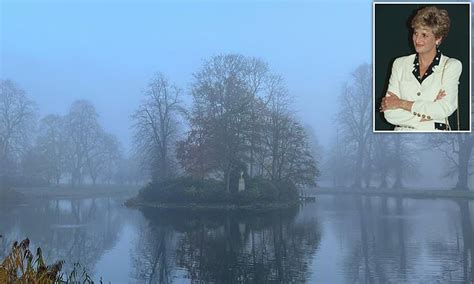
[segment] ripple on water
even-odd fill
[[[79,228],[86,227],[89,225],[87,224],[53,224],[55,225],[51,225],[50,228],[57,229],[68,229]]]

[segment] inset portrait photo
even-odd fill
[[[374,108],[373,121],[373,132],[399,131],[406,132],[437,132],[441,131],[462,132],[471,132],[471,28],[470,18],[472,5],[468,2],[439,3],[397,3],[375,2],[373,6],[373,103]]]

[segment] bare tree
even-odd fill
[[[120,145],[116,137],[110,134],[100,131],[98,137],[94,141],[95,145],[87,155],[86,167],[94,185],[96,184],[98,178],[102,176],[109,184],[113,176],[113,172],[117,165],[121,157]]]
[[[332,140],[331,145],[330,151],[324,168],[326,170],[324,174],[328,176],[332,180],[332,184],[337,187],[342,187],[347,186],[348,182],[352,178],[353,172],[352,168],[353,154],[350,145],[345,141],[344,136],[345,134],[340,130],[336,130],[336,134]]]
[[[250,132],[253,95],[250,91],[247,82],[246,58],[239,55],[228,55],[224,56],[217,56],[206,62],[202,69],[194,75],[194,81],[192,89],[194,104],[190,119],[191,127],[194,131],[188,134],[198,134],[194,138],[201,138],[200,143],[190,140],[187,145],[201,145],[194,151],[203,151],[212,153],[210,157],[203,157],[207,159],[213,159],[211,164],[216,165],[215,170],[223,174],[227,191],[230,192],[230,180],[233,173],[242,170],[239,165],[248,161],[247,155],[249,146],[248,139]]]
[[[49,182],[55,181],[57,185],[65,171],[67,148],[67,141],[64,117],[57,115],[48,115],[41,120],[39,126],[39,132],[36,141],[36,151],[43,157],[42,159],[45,166],[45,179]]]
[[[274,77],[269,72],[268,64],[265,62],[257,58],[248,58],[245,63],[246,69],[245,74],[245,80],[248,87],[249,94],[252,98],[254,102],[251,107],[250,120],[252,125],[248,134],[249,152],[249,157],[248,161],[249,167],[249,176],[254,176],[256,163],[256,153],[259,149],[258,142],[262,124],[260,120],[259,120],[261,112],[263,112],[265,107],[265,103],[260,103],[259,96],[265,96],[265,92],[267,92],[271,86],[272,81],[274,81]]]
[[[474,144],[474,136],[466,133],[459,133],[455,135],[447,134],[430,135],[429,137],[430,145],[434,146],[439,151],[443,153],[447,161],[446,176],[457,176],[457,182],[454,189],[465,190],[469,190],[468,181],[469,177],[472,173],[470,170],[472,166],[472,155]]]
[[[389,178],[393,173],[394,181],[394,187],[400,188],[403,187],[402,180],[411,173],[415,172],[417,162],[413,144],[401,134],[372,134],[372,86],[371,69],[369,64],[363,64],[356,69],[352,75],[352,80],[346,84],[340,97],[341,107],[338,114],[338,122],[342,130],[341,134],[345,144],[354,149],[353,153],[347,153],[353,161],[348,167],[353,171],[354,186],[360,188],[364,185],[369,188],[376,177],[380,180],[379,186],[384,188],[388,187]],[[342,149],[335,149],[336,153]]]
[[[316,185],[315,180],[319,173],[315,159],[313,155],[313,150],[310,146],[307,131],[290,113],[288,93],[282,82],[282,78],[274,77],[266,101],[266,111],[262,113],[264,124],[262,128],[262,144],[260,148],[260,157],[261,165],[265,173],[271,180],[278,181],[289,181],[295,184],[302,185]]]
[[[92,152],[102,131],[98,122],[98,115],[93,105],[89,102],[85,100],[78,100],[73,103],[69,112],[66,118],[67,135],[69,148],[68,147],[67,161],[68,167],[71,174],[71,181],[73,186],[82,183],[85,169],[89,156]]]
[[[389,156],[391,168],[392,168],[394,177],[394,181],[393,188],[402,188],[405,186],[402,181],[407,177],[416,175],[418,172],[418,168],[417,166],[419,162],[417,152],[417,144],[413,143],[414,139],[413,135],[399,134],[392,134],[390,139],[393,144],[393,149]]]
[[[354,186],[358,187],[362,187],[362,182],[365,159],[368,155],[367,146],[372,136],[372,86],[371,67],[367,64],[362,64],[352,73],[352,81],[346,84],[341,95],[340,99],[342,107],[338,115],[338,122],[344,130],[345,136],[347,143],[353,144],[356,150],[355,163],[354,169],[355,175]]]
[[[6,167],[10,163],[17,162],[21,153],[26,151],[32,137],[36,114],[36,108],[35,103],[27,98],[24,91],[20,89],[10,80],[0,80],[0,170],[0,174],[5,174],[7,170],[13,167]]]
[[[180,160],[188,173],[202,178],[210,174],[223,178],[227,192],[236,191],[237,186],[231,185],[231,179],[243,171],[252,176],[259,175],[274,181],[288,181],[294,184],[313,184],[318,171],[308,143],[308,138],[304,129],[290,113],[288,106],[289,100],[288,92],[281,77],[269,73],[267,65],[259,60],[238,55],[215,56],[205,63],[202,69],[194,75],[195,79],[191,89],[194,102],[189,118],[191,128],[185,140],[180,143],[179,152]]]
[[[281,177],[281,171],[282,163],[287,162],[282,159],[282,154],[284,143],[282,143],[285,136],[284,132],[289,129],[292,122],[289,112],[289,95],[287,90],[283,83],[283,79],[279,76],[273,76],[268,79],[266,88],[267,90],[265,101],[265,109],[262,128],[263,148],[261,152],[261,166],[265,169],[271,180],[279,180]],[[268,149],[268,153],[264,151]]]
[[[390,165],[391,153],[393,153],[393,143],[390,143],[392,138],[396,138],[392,135],[379,133],[374,135],[373,140],[372,154],[373,160],[373,168],[375,176],[380,180],[379,187],[383,189],[388,188],[389,184],[389,180],[391,168]]]
[[[173,175],[176,168],[175,153],[175,147],[178,136],[179,119],[178,117],[182,109],[180,105],[180,90],[166,79],[163,74],[157,73],[151,80],[145,93],[146,99],[140,106],[133,116],[135,133],[134,136],[136,152],[140,153],[146,163],[152,169],[152,178],[155,180],[163,180]]]
[[[385,189],[389,187],[389,182],[393,180],[393,188],[399,189],[405,187],[406,183],[404,181],[408,177],[415,175],[418,171],[418,159],[417,150],[416,136],[398,133],[398,134],[377,133],[373,135],[372,144],[372,148],[370,152],[370,160],[372,165],[370,171],[373,172],[375,177],[379,179],[379,187]]]
[[[278,156],[272,158],[277,160],[278,164],[276,175],[279,181],[289,181],[297,185],[305,185],[316,186],[316,177],[319,176],[319,171],[309,145],[308,138],[304,128],[294,119],[289,118],[288,122],[285,122],[286,128],[282,129],[279,144]]]

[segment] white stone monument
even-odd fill
[[[238,191],[240,192],[245,190],[245,181],[243,177],[243,171],[241,171],[241,174],[239,180]]]

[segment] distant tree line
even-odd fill
[[[242,173],[247,177],[260,177],[273,181],[283,181],[298,185],[315,185],[319,171],[314,146],[318,142],[313,132],[311,137],[294,115],[290,105],[291,98],[282,77],[269,71],[268,64],[259,59],[237,55],[223,55],[210,58],[194,75],[191,84],[192,107],[186,108],[182,101],[183,91],[158,72],[151,80],[144,93],[144,100],[132,116],[134,124],[134,158],[125,159],[120,144],[115,136],[106,132],[99,122],[95,107],[89,101],[81,100],[73,102],[68,113],[64,116],[51,114],[39,119],[36,104],[27,97],[26,93],[10,80],[1,80],[0,85],[0,175],[2,184],[12,185],[27,184],[31,185],[69,183],[74,186],[86,183],[129,183],[150,179],[160,181],[185,175],[200,179],[211,178],[224,181],[227,193],[236,190],[236,181]]]
[[[93,105],[89,101],[81,100],[73,102],[68,113],[64,116],[53,114],[46,115],[38,121],[37,107],[15,83],[9,80],[0,80],[0,180],[3,185],[38,185],[68,183],[74,185],[81,185],[86,181],[94,184],[98,182],[105,183],[136,183],[142,179],[138,170],[138,162],[124,157],[120,144],[115,136],[105,131],[98,121],[98,115]]]
[[[67,183],[78,185],[85,183],[135,183],[149,179],[160,181],[178,176],[187,175],[199,179],[212,178],[224,181],[227,191],[236,191],[236,181],[242,172],[245,177],[260,177],[273,181],[286,181],[303,186],[314,186],[320,172],[317,139],[311,128],[301,126],[291,107],[291,97],[282,77],[271,72],[267,63],[259,59],[237,55],[219,55],[208,59],[194,75],[190,84],[191,106],[187,108],[183,102],[183,91],[160,73],[152,77],[144,93],[144,100],[132,116],[133,122],[135,154],[130,158],[125,158],[117,138],[106,132],[98,121],[98,115],[92,103],[82,100],[73,102],[68,113],[63,116],[51,114],[39,119],[36,104],[11,80],[0,80],[0,180],[2,184],[36,184]],[[376,106],[372,104],[372,81],[370,64],[363,64],[354,70],[352,76],[343,87],[339,100],[336,129],[324,166],[324,174],[333,180],[335,186],[398,188],[406,186],[407,180],[419,173],[420,152],[434,151],[445,156],[444,175],[456,178],[455,188],[468,190],[473,162],[474,134],[420,134],[372,133],[372,112]]]
[[[186,108],[182,102],[182,91],[168,80],[163,74],[159,73],[153,77],[144,93],[145,99],[133,116],[134,124],[135,150],[142,158],[143,163],[149,170],[150,177],[155,181],[161,181],[178,176],[186,175],[198,179],[214,178],[223,181],[227,192],[237,191],[237,181],[242,172],[246,178],[258,177],[273,181],[290,182],[296,185],[315,185],[319,170],[311,145],[315,143],[315,136],[309,137],[306,130],[295,116],[290,106],[291,97],[282,77],[271,72],[266,62],[256,58],[233,54],[215,56],[207,60],[199,70],[193,74],[190,91],[193,106]]]
[[[440,167],[445,174],[441,177],[455,177],[457,181],[453,188],[464,190],[469,189],[469,178],[472,174],[474,137],[471,133],[440,133],[428,134],[372,133],[372,115],[374,110],[378,108],[377,102],[372,103],[372,79],[371,66],[365,63],[356,68],[350,78],[343,87],[339,99],[340,108],[337,117],[337,128],[328,157],[324,166],[325,172],[332,181],[334,186],[341,187],[351,186],[356,188],[371,187],[389,188],[387,187],[400,188],[405,187],[410,177],[414,177],[422,171],[419,170],[422,151],[437,155],[443,154],[445,161]]]

